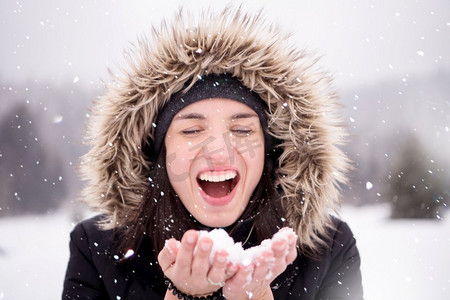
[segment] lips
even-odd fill
[[[197,181],[200,188],[200,193],[206,202],[212,205],[225,205],[231,201],[235,193],[235,188],[240,179],[239,175],[236,170],[223,170],[219,171],[215,170],[208,170],[200,173],[197,177]]]

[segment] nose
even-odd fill
[[[230,163],[233,155],[233,148],[231,144],[229,135],[225,132],[216,132],[215,134],[211,134],[202,144],[202,153],[205,158],[209,161],[216,163]]]

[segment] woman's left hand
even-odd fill
[[[273,295],[270,286],[271,282],[285,270],[287,266],[293,262],[297,256],[297,238],[294,234],[290,234],[287,241],[282,239],[272,242],[272,250],[266,250],[261,257],[257,258],[256,262],[252,262],[244,266],[240,266],[233,276],[226,281],[223,289],[223,293],[226,299],[265,299],[273,299]]]

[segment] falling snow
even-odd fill
[[[394,165],[398,145],[402,143],[401,137],[410,132],[421,135],[429,150],[437,155],[432,167],[423,168],[432,178],[448,174],[448,165],[439,155],[445,156],[450,137],[448,90],[449,66],[449,28],[448,9],[435,1],[413,1],[406,6],[402,1],[388,1],[366,5],[356,1],[329,5],[339,8],[321,20],[309,11],[321,11],[323,3],[317,1],[309,4],[309,9],[293,9],[288,12],[278,4],[269,4],[268,12],[281,21],[303,20],[297,25],[307,28],[312,21],[317,30],[304,30],[298,41],[302,44],[318,44],[316,49],[325,54],[320,66],[335,72],[337,88],[349,94],[341,98],[349,112],[344,119],[352,130],[350,138],[350,149],[355,149],[355,165],[366,172],[358,178],[357,185],[363,192],[362,198],[378,202],[389,200],[379,178],[387,178],[386,171]],[[99,78],[106,79],[105,68],[112,61],[121,61],[118,55],[128,37],[148,26],[148,9],[140,9],[133,13],[133,22],[126,22],[112,23],[113,34],[103,34],[104,26],[95,26],[117,21],[117,10],[131,12],[132,6],[117,3],[106,10],[101,5],[65,6],[48,8],[44,6],[38,11],[32,10],[32,1],[5,1],[0,14],[3,54],[0,118],[14,104],[21,103],[38,117],[31,122],[14,123],[14,131],[27,133],[29,123],[37,133],[20,146],[29,153],[36,151],[33,145],[49,145],[45,154],[33,157],[29,163],[41,170],[50,163],[44,159],[48,154],[54,163],[59,156],[70,152],[81,153],[84,149],[71,146],[79,144],[84,122],[92,116],[84,108],[87,102],[99,95],[102,88]],[[435,222],[407,220],[390,221],[386,219],[387,210],[376,208],[348,209],[344,214],[350,221],[363,257],[362,266],[367,299],[450,299],[450,269],[448,257],[450,250],[448,204],[441,203],[447,210],[437,213]],[[62,212],[49,216],[34,216],[0,219],[0,299],[60,299],[61,282],[68,256],[67,237],[72,226]],[[54,166],[69,166],[53,176],[33,176],[33,180],[47,186],[75,182],[70,172],[78,163],[78,156],[70,156]],[[19,182],[21,173],[29,171],[29,165],[20,161],[15,170],[6,169],[3,179]],[[167,15],[170,10],[163,3],[152,9],[151,18]],[[14,187],[7,192],[17,202],[24,202],[24,190]],[[301,88],[313,83],[305,78],[294,80],[293,88]],[[205,54],[204,45],[195,45],[190,50],[196,52],[196,58]],[[2,168],[12,157],[1,149]],[[329,32],[328,39],[317,39],[316,32]],[[81,85],[89,83],[91,90],[80,92]],[[406,174],[393,174],[389,179],[406,178]],[[86,41],[91,47],[91,55],[85,55]],[[80,43],[78,32],[89,32]],[[342,18],[342,11],[348,11],[352,18]],[[94,15],[99,18],[86,18],[87,22],[81,17]],[[387,166],[376,179],[381,166]],[[2,203],[1,212],[9,210]],[[65,82],[67,86],[57,87]]]

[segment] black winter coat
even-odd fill
[[[153,250],[150,239],[145,240],[133,259],[122,262],[118,255],[114,255],[113,248],[112,231],[100,231],[95,224],[99,217],[83,221],[75,227],[71,234],[70,249],[71,254],[64,283],[64,288],[62,299],[112,299],[116,300],[133,299],[163,299],[166,291],[163,274],[157,262],[157,253]],[[327,299],[362,299],[362,291],[360,265],[360,258],[353,235],[347,224],[337,219],[333,219],[337,230],[329,236],[334,238],[329,241],[328,249],[324,251],[318,260],[310,259],[300,255],[272,284],[272,288],[275,299],[296,299],[300,300]],[[247,228],[242,229],[235,232],[246,237]],[[242,240],[239,236],[233,236],[235,240]]]

